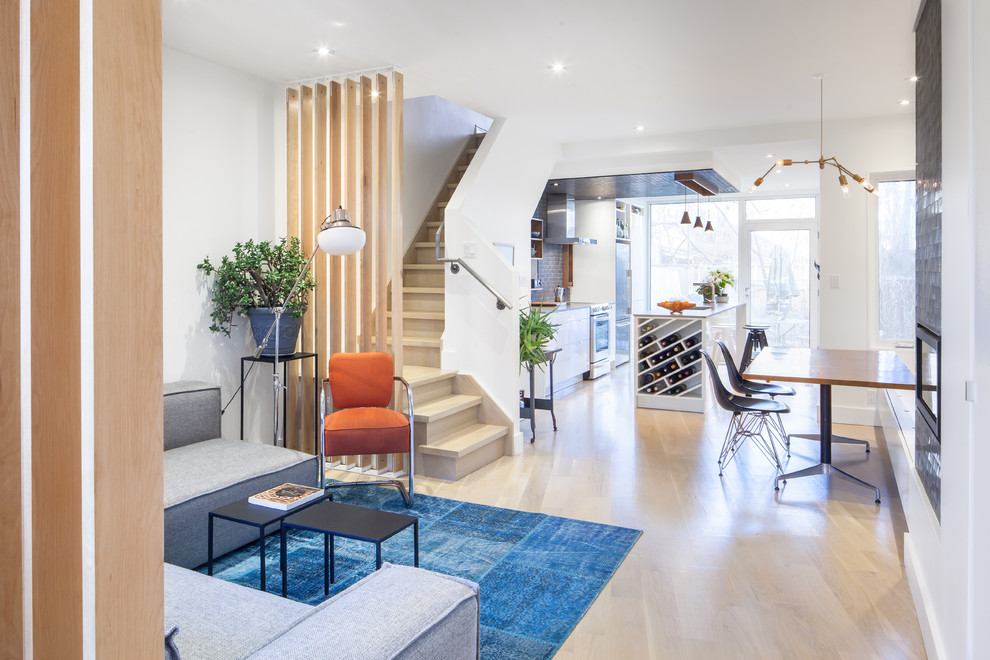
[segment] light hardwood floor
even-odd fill
[[[834,445],[833,462],[880,487],[884,502],[874,505],[872,491],[822,476],[793,480],[775,494],[772,467],[755,447],[745,446],[720,479],[716,462],[729,416],[716,407],[706,415],[634,409],[629,364],[601,379],[581,384],[557,403],[558,432],[553,433],[549,413],[538,414],[536,443],[526,442],[522,455],[503,458],[455,483],[420,477],[416,492],[643,529],[644,533],[608,585],[561,648],[556,658],[680,658],[925,658],[924,646],[903,567],[902,536],[905,526],[886,448],[872,427],[835,425],[835,433],[871,440],[872,454],[854,446]],[[815,432],[816,387],[801,386],[785,423],[790,433]],[[817,463],[818,443],[795,439],[787,471]]]

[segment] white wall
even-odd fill
[[[518,418],[518,309],[523,298],[528,298],[530,220],[542,194],[554,163],[559,156],[559,146],[511,120],[496,120],[446,209],[446,248],[449,256],[464,258],[513,304],[512,310],[496,310],[494,297],[464,271],[456,275],[446,271],[446,310],[442,366],[473,376],[509,418]],[[510,265],[492,243],[514,245],[516,264]],[[521,450],[522,436],[517,431],[513,443],[513,452]],[[472,258],[465,254],[465,243],[472,243],[477,256]]]
[[[932,522],[926,497],[913,498],[904,511],[910,533],[905,542],[905,555],[918,609],[933,631],[928,646],[930,658],[990,658],[990,633],[986,624],[990,611],[990,579],[986,559],[990,550],[990,524],[985,503],[990,502],[990,485],[981,472],[988,455],[985,413],[978,414],[973,403],[965,401],[965,382],[973,379],[985,399],[990,391],[987,366],[986,323],[990,321],[990,306],[981,291],[990,281],[986,263],[990,260],[987,201],[976,193],[989,172],[987,154],[990,149],[986,120],[990,113],[987,85],[990,73],[985,42],[990,36],[988,8],[977,0],[942,0],[942,128],[943,150],[942,291],[942,382],[941,525]]]
[[[493,121],[489,118],[437,96],[427,96],[403,100],[403,192],[404,246],[408,249],[446,178],[463,148],[469,136],[473,134],[476,126],[487,130]]]
[[[224,404],[235,393],[239,381],[240,357],[254,351],[246,317],[238,317],[230,338],[209,331],[209,290],[196,266],[207,254],[215,264],[239,241],[274,238],[284,223],[284,212],[276,210],[275,181],[279,161],[275,149],[277,125],[285,119],[275,111],[282,87],[169,49],[163,49],[163,180],[164,380],[194,379],[221,384]],[[245,434],[250,439],[267,441],[271,436],[271,372],[267,365],[258,365],[248,379]],[[238,438],[239,411],[236,399],[223,417],[223,436]]]
[[[869,214],[872,204],[874,214],[878,198],[868,194],[852,182],[850,199],[843,198],[838,182],[838,174],[833,167],[826,167],[820,175],[820,219],[819,262],[821,266],[820,297],[820,347],[836,349],[867,349],[871,347],[869,315],[872,311],[868,299],[872,285],[870,267],[878,258],[871,250]],[[829,122],[825,123],[825,157],[835,156],[845,167],[867,178],[871,173],[914,169],[914,122],[912,116],[898,115],[889,117]],[[875,403],[870,400],[876,393],[860,388],[837,388],[833,388],[833,409],[835,422],[873,425],[875,420]],[[833,273],[839,276],[840,288],[834,290],[829,286]]]
[[[573,247],[573,284],[570,294],[570,300],[584,302],[615,302],[615,199],[604,199],[602,200],[576,200],[575,205],[575,235],[584,238],[597,239],[597,245],[578,244]]]

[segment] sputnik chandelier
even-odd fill
[[[763,183],[765,179],[775,168],[789,166],[796,164],[808,164],[815,163],[819,165],[820,169],[824,170],[826,165],[830,165],[836,168],[839,172],[838,180],[844,197],[848,198],[850,196],[848,176],[863,187],[869,193],[876,194],[876,190],[864,177],[852,172],[841,164],[834,156],[825,158],[823,154],[823,75],[819,74],[811,77],[818,80],[820,85],[820,158],[816,160],[802,160],[782,159],[778,160],[768,169],[764,175],[756,179],[749,192],[754,192]]]

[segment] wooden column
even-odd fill
[[[0,362],[4,367],[0,372],[0,428],[5,430],[0,436],[0,501],[8,504],[0,508],[0,554],[4,559],[0,564],[0,652],[1,658],[16,658],[22,655],[24,642],[23,627],[24,565],[22,556],[23,524],[21,513],[21,422],[20,399],[21,386],[20,327],[20,203],[19,142],[20,122],[19,29],[20,15],[18,1],[0,2],[0,107],[5,109],[0,118],[0,235],[0,294]]]
[[[374,157],[373,144],[373,116],[372,112],[374,104],[371,79],[363,75],[360,80],[361,86],[361,202],[360,226],[366,232],[366,242],[360,256],[360,351],[369,353],[373,348],[372,337],[374,329],[373,316],[373,280],[376,245],[373,206]]]
[[[331,165],[330,198],[331,210],[336,209],[343,204],[342,109],[342,85],[337,82],[331,82],[330,117],[330,137],[329,156]],[[331,257],[330,262],[330,288],[329,321],[331,325],[329,358],[330,354],[343,351],[342,317],[343,311],[342,285],[343,281],[343,263],[341,257]]]
[[[360,200],[359,188],[358,157],[358,134],[359,130],[357,117],[358,85],[356,81],[349,79],[345,82],[345,154],[344,176],[345,186],[345,207],[354,213]],[[344,268],[344,351],[355,353],[358,349],[358,322],[357,318],[358,308],[358,295],[357,255],[343,256]]]
[[[315,124],[315,201],[314,232],[318,231],[318,227],[329,214],[328,203],[329,194],[328,167],[328,100],[329,91],[326,85],[316,84]],[[322,381],[327,376],[328,346],[328,289],[329,285],[327,256],[322,250],[318,250],[312,266],[314,271],[317,287],[311,299],[311,315],[315,315],[314,332],[314,347],[318,354],[317,382],[313,384],[313,388],[319,388]],[[314,393],[312,387],[303,395],[313,401]],[[314,445],[313,454],[319,454],[319,448]]]
[[[381,352],[387,351],[388,268],[389,264],[388,219],[387,208],[388,180],[388,132],[387,128],[388,92],[388,78],[378,73],[376,77],[376,87],[378,94],[375,110],[376,136],[376,148],[374,186],[375,212],[375,240],[377,251],[375,274],[376,335],[375,350]]]

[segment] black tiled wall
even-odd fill
[[[916,31],[916,74],[919,78],[916,87],[916,195],[917,203],[916,226],[916,321],[937,335],[941,335],[941,253],[942,185],[941,48],[941,0],[927,0],[922,8]],[[936,515],[940,517],[940,440],[921,415],[916,413],[915,430],[916,466]]]

